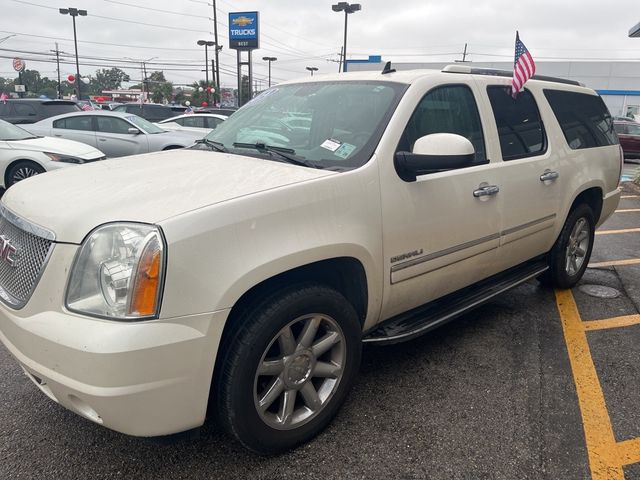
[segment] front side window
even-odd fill
[[[215,117],[206,117],[207,128],[214,129],[221,123],[223,122],[223,120]]]
[[[116,117],[106,116],[97,116],[97,131],[102,133],[129,134],[128,129],[133,126],[121,119]]]
[[[487,163],[481,122],[474,95],[467,85],[447,85],[430,90],[422,99],[414,112],[405,129],[398,146],[398,150],[411,152],[417,139],[423,136],[436,133],[449,133],[461,135],[471,142],[475,151],[475,157],[473,165]]]
[[[277,161],[286,161],[321,168],[344,170],[360,167],[370,159],[391,116],[407,86],[396,82],[349,80],[306,83],[285,85],[271,88],[252,100],[215,128],[206,138],[229,152]],[[303,119],[302,126],[294,126],[289,123],[292,118]],[[273,149],[290,157],[285,158]]]
[[[623,132],[631,135],[640,135],[640,125],[632,124],[628,124],[626,127],[626,132]]]
[[[53,122],[53,128],[76,130],[89,131],[93,131],[92,122],[92,118],[89,116],[76,116],[63,119],[57,120]]]
[[[546,140],[545,133],[537,105],[533,96],[529,90],[524,90],[518,93],[515,99],[511,96],[511,87],[497,86],[488,86],[487,91],[497,126],[503,160],[510,160],[538,155],[546,152]]]
[[[601,98],[596,95],[559,90],[544,89],[544,93],[559,123],[569,147],[575,149],[592,148],[617,144],[618,140],[613,125],[612,118]]]

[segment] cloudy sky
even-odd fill
[[[640,5],[637,0],[606,2],[599,0],[522,0],[518,3],[510,0],[406,0],[399,2],[384,0],[361,0],[362,10],[349,16],[348,58],[364,58],[375,53],[395,62],[450,61],[461,58],[464,44],[468,43],[468,61],[504,61],[512,59],[515,30],[519,30],[523,41],[537,60],[616,59],[640,60],[640,39],[628,39],[628,30],[640,20]],[[149,59],[148,70],[164,70],[166,77],[177,84],[187,84],[203,77],[204,51],[195,44],[198,39],[213,40],[212,0],[2,0],[3,8],[0,17],[0,76],[13,76],[11,58],[19,55],[26,59],[28,68],[37,69],[50,78],[55,76],[55,63],[42,62],[56,58],[51,53],[57,42],[65,60],[72,61],[74,49],[71,17],[58,14],[58,8],[71,6],[88,10],[88,17],[79,17],[77,22],[81,74],[92,74],[98,68],[121,66],[135,79],[141,79],[138,60]],[[337,59],[343,40],[344,14],[331,11],[332,0],[217,0],[219,43],[224,46],[220,57],[222,86],[235,86],[236,52],[227,48],[227,12],[260,11],[261,49],[254,51],[254,77],[266,84],[267,68],[262,56],[278,57],[272,66],[273,83],[306,75],[305,66],[316,66],[320,73],[338,71]],[[63,78],[75,71],[75,64],[62,64]]]

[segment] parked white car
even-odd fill
[[[218,114],[198,113],[192,114],[183,114],[155,123],[160,127],[166,130],[175,131],[189,131],[201,133],[203,136],[209,133],[228,118],[227,116]]]
[[[201,139],[205,134],[201,132],[183,131],[169,132],[134,114],[101,110],[95,110],[68,114],[51,117],[27,126],[27,130],[35,134],[64,138],[81,142],[99,149],[108,157],[118,157],[151,152],[181,148],[193,145],[196,140]]]
[[[5,241],[0,260],[0,339],[37,387],[56,402],[96,423],[137,437],[163,435],[202,426],[208,413],[245,447],[264,454],[282,452],[310,439],[328,425],[345,399],[359,369],[363,342],[383,344],[413,339],[536,276],[551,286],[568,288],[578,283],[589,263],[596,228],[614,212],[619,201],[622,154],[607,108],[596,92],[571,81],[532,78],[513,100],[510,74],[455,65],[441,71],[357,72],[322,76],[278,85],[247,104],[193,148],[109,161],[35,178],[9,189],[0,204],[0,234]],[[310,128],[282,125],[293,108],[311,118]]]
[[[0,119],[0,182],[3,188],[7,188],[15,183],[24,179],[44,172],[104,159],[106,155],[97,149],[75,141],[57,138],[35,136],[31,133],[19,127],[4,121]]]

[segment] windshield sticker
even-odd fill
[[[345,159],[350,156],[350,155],[357,147],[354,145],[346,143],[343,143],[334,153],[333,151],[334,155],[335,155],[341,158]]]
[[[329,138],[330,139],[325,140],[320,146],[332,152],[336,152],[336,150],[338,150],[342,144],[343,143],[338,140],[337,140]]]
[[[385,89],[387,87],[383,86],[376,86],[372,91],[376,93],[381,91]]]

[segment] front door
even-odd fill
[[[382,200],[384,257],[386,270],[384,307],[381,318],[385,319],[444,295],[496,273],[495,262],[500,240],[501,218],[501,198],[499,190],[484,188],[496,186],[498,164],[491,163],[486,155],[485,136],[477,105],[477,87],[469,76],[454,76],[455,84],[436,86],[426,81],[424,85],[416,84],[404,97],[415,97],[416,108],[405,126],[396,151],[410,151],[418,138],[432,133],[452,133],[462,135],[471,141],[475,150],[475,161],[470,165],[462,168],[419,176],[415,182],[405,182],[399,178],[393,166],[393,154],[379,162]],[[479,193],[483,190],[494,194],[487,195]]]
[[[121,118],[114,116],[108,116],[96,116],[96,135],[98,147],[109,158],[125,156],[148,152],[148,141],[145,133],[141,132],[137,134],[129,133],[129,128],[138,128]]]

